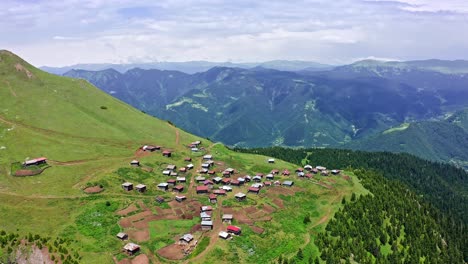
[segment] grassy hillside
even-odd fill
[[[273,164],[267,163],[265,156],[232,152],[223,146],[203,139],[200,152],[192,153],[186,144],[201,139],[185,132],[164,121],[153,118],[106,94],[85,81],[52,75],[38,70],[8,51],[0,51],[0,200],[0,226],[6,233],[0,230],[0,263],[16,251],[21,237],[38,236],[35,243],[64,263],[111,263],[115,261],[171,262],[166,257],[180,236],[191,231],[200,243],[191,254],[181,260],[193,263],[217,263],[221,260],[264,263],[275,260],[279,255],[288,256],[302,248],[306,257],[314,257],[319,253],[310,236],[322,230],[329,219],[340,206],[340,199],[367,192],[351,172],[349,178],[317,176],[313,180],[300,179],[296,176],[275,176],[280,182],[290,178],[296,182],[293,188],[279,186],[262,189],[258,195],[248,194],[245,202],[237,203],[233,195],[239,191],[246,193],[248,186],[236,187],[214,205],[215,230],[207,232],[199,231],[199,206],[209,204],[206,195],[196,195],[194,178],[199,175],[194,170],[181,174],[188,178],[182,194],[188,197],[186,202],[178,203],[173,200],[176,193],[159,191],[156,185],[169,179],[160,172],[170,163],[180,168],[186,165],[184,157],[191,157],[197,170],[202,162],[201,155],[212,153],[216,162],[214,169],[218,175],[228,166],[236,169],[235,177],[260,173],[267,174],[273,169],[295,171],[296,165],[278,160]],[[47,157],[49,167],[39,175],[27,177],[14,177],[11,172],[24,160],[41,156]],[[221,223],[220,216],[228,211],[234,214],[234,224],[242,227],[243,235],[230,241],[218,239],[218,232],[227,226]],[[131,241],[142,245],[141,254],[132,258],[122,253],[121,248],[125,244],[114,236],[120,231],[128,232]],[[126,181],[146,184],[148,190],[144,193],[122,191],[121,184]],[[138,149],[145,144],[159,145],[164,149],[173,151],[172,158],[163,157],[160,151],[150,153]],[[131,167],[128,162],[137,158],[143,166]],[[86,193],[88,187],[98,188],[100,193]],[[156,195],[165,198],[166,202],[159,204],[155,200]],[[305,216],[310,222],[303,223]],[[276,249],[271,251],[271,242]],[[78,251],[82,257],[75,256]]]

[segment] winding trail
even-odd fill
[[[7,85],[9,89],[11,94],[15,97],[17,97],[17,94],[16,93],[12,88],[9,82],[10,81],[4,80],[3,82]]]

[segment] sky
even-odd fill
[[[280,59],[313,61],[331,64],[343,64],[362,59],[409,60],[436,58],[443,59],[468,59],[468,0],[405,0],[391,1],[369,0],[261,0],[247,1],[185,0],[66,0],[54,1],[32,0],[0,0],[0,48],[12,51],[36,66],[63,66],[81,63],[136,63],[162,61],[189,61],[204,60],[208,61],[257,62]]]

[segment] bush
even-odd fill
[[[109,109],[106,107],[108,106],[101,106],[100,109],[105,110]]]

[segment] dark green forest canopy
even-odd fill
[[[428,229],[422,226],[432,225],[451,242],[453,252],[447,253],[455,258],[462,257],[467,261],[468,253],[468,243],[465,238],[467,233],[466,224],[468,220],[468,174],[463,170],[447,164],[431,162],[406,154],[396,154],[385,152],[370,152],[330,149],[295,149],[275,147],[271,148],[251,149],[235,149],[239,151],[260,154],[270,156],[303,165],[308,164],[325,166],[331,169],[335,168],[364,169],[363,172],[357,174],[363,182],[364,186],[373,193],[374,197],[363,197],[356,202],[357,207],[361,206],[367,208],[366,214],[360,216],[362,221],[372,221],[371,215],[380,211],[386,211],[391,220],[399,218],[407,225],[417,224],[423,231]],[[333,227],[343,214],[353,214],[353,210],[358,210],[353,206],[346,206],[342,212],[337,213],[337,219],[333,220],[326,229],[336,235],[337,230]],[[363,257],[362,262],[379,257],[379,252],[372,252],[371,247],[378,245],[373,243],[357,246],[374,256]],[[411,261],[404,256],[429,256],[422,253],[420,248],[417,252],[412,250],[396,253],[402,255],[396,257]],[[329,261],[327,253],[333,251],[332,247],[338,245],[343,246],[339,242],[322,247],[324,260]],[[414,202],[425,209],[427,220],[421,214],[415,214],[414,208],[402,208],[411,205],[415,206]],[[379,239],[383,231],[366,234]],[[400,214],[400,210],[410,213],[416,218],[406,217]],[[353,234],[351,229],[341,230],[343,236]],[[440,257],[448,252],[439,254],[438,262],[446,257]],[[450,262],[440,262],[443,263],[460,263],[454,259]],[[435,255],[430,255],[429,259],[437,257]],[[323,241],[331,238],[326,235]],[[418,247],[425,247],[421,243]],[[391,235],[386,232],[387,238]],[[376,230],[383,227],[379,226]]]

